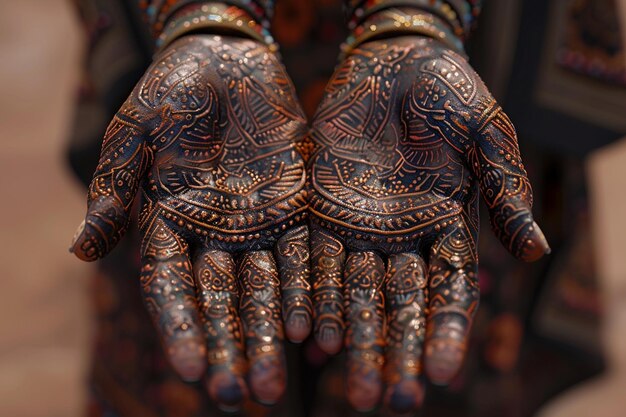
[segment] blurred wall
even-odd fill
[[[68,172],[64,158],[64,149],[79,73],[82,36],[70,2],[61,0],[1,0],[0,5],[0,196],[0,250],[3,285],[0,298],[0,416],[25,416],[68,417],[80,415],[83,408],[83,384],[87,354],[88,309],[84,300],[89,266],[78,263],[67,251],[74,230],[81,218],[85,205],[84,193]]]

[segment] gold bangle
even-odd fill
[[[171,19],[165,26],[157,41],[158,50],[162,50],[169,45],[175,40],[185,34],[206,29],[216,29],[220,31],[231,31],[242,34],[248,37],[259,41],[267,45],[272,52],[278,51],[278,47],[268,30],[264,28],[244,11],[234,6],[215,6],[201,5],[203,6],[185,8]]]
[[[345,56],[352,52],[355,48],[367,41],[390,33],[399,34],[417,34],[427,36],[438,40],[445,44],[452,49],[459,52],[464,53],[462,41],[449,29],[447,25],[438,18],[431,14],[409,14],[397,9],[387,9],[368,19],[362,24],[357,27],[342,46],[342,55]]]

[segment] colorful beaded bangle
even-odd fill
[[[153,33],[155,37],[159,37],[166,24],[178,11],[191,5],[205,5],[214,6],[219,5],[234,6],[244,10],[253,19],[265,28],[269,30],[271,17],[272,17],[274,5],[274,0],[226,0],[218,1],[196,0],[140,0],[140,6],[144,11]]]
[[[411,7],[435,14],[446,20],[453,28],[457,35],[461,36],[463,31],[461,23],[455,10],[451,8],[449,4],[442,0],[366,0],[361,3],[353,12],[350,20],[348,24],[349,29],[354,30],[360,24],[371,16],[385,9],[403,7]]]
[[[456,35],[463,38],[467,37],[472,25],[479,13],[481,0],[347,0],[346,2],[349,18],[349,28],[354,29],[371,15],[388,8],[407,7],[411,7],[435,14],[445,20],[453,29]]]
[[[176,39],[187,33],[210,29],[221,32],[228,31],[239,33],[267,44],[270,50],[277,51],[278,47],[269,31],[255,20],[244,10],[234,6],[229,6],[222,3],[215,3],[211,5],[191,5],[178,10],[166,23],[161,33],[157,39],[157,49],[163,49]]]
[[[454,50],[460,53],[464,54],[463,42],[449,27],[441,18],[430,13],[416,13],[401,9],[391,8],[393,9],[386,9],[372,16],[356,27],[341,48],[342,50],[342,58],[346,56],[357,47],[361,44],[371,39],[383,37],[387,34],[417,34],[427,36],[439,40]]]

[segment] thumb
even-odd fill
[[[70,249],[79,259],[86,261],[94,261],[103,257],[114,248],[117,243],[125,233],[129,222],[129,216],[125,209],[113,198],[102,196],[91,202],[88,209],[86,216],[79,226],[73,239]]]
[[[90,186],[88,208],[86,216],[75,234],[70,249],[77,257],[85,261],[94,261],[104,256],[113,249],[126,231],[129,221],[129,215],[140,180],[146,168],[146,151],[143,138],[136,127],[116,117],[107,130],[103,143],[99,164]]]
[[[504,246],[517,258],[529,262],[535,261],[551,251],[545,236],[533,218],[532,211],[532,189],[521,159],[515,130],[510,120],[498,106],[487,121],[478,132],[476,144],[468,154],[470,167],[479,180],[482,195],[489,210],[490,219],[493,230]]]

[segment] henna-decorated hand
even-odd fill
[[[161,53],[111,123],[104,139],[100,161],[89,191],[89,208],[84,222],[78,232],[71,250],[82,260],[93,261],[109,253],[125,232],[135,194],[141,188],[140,230],[143,236],[141,282],[144,297],[174,368],[188,381],[200,378],[208,364],[208,392],[222,406],[236,406],[246,397],[247,389],[243,381],[249,366],[249,387],[259,402],[275,403],[284,390],[286,373],[283,346],[283,319],[288,339],[301,342],[310,333],[312,308],[308,292],[308,230],[304,224],[307,205],[304,193],[305,171],[303,160],[295,146],[307,129],[291,83],[277,57],[257,41],[228,37],[201,35],[183,37]]]
[[[374,408],[382,394],[382,381],[387,383],[385,400],[395,411],[406,411],[418,406],[424,393],[420,378],[423,366],[431,381],[442,384],[454,377],[461,365],[472,320],[480,298],[477,280],[478,185],[489,210],[494,232],[513,255],[525,261],[534,261],[550,250],[531,213],[531,189],[520,156],[514,127],[466,60],[437,41],[412,35],[366,43],[347,57],[334,74],[313,123],[312,138],[319,148],[311,159],[312,272],[316,338],[322,348],[331,354],[340,351],[344,337],[348,355],[348,398],[357,409]]]

